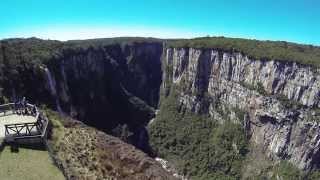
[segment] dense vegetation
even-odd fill
[[[76,49],[83,48],[81,49],[94,48],[99,48],[110,45],[120,44],[125,45],[125,44],[142,43],[147,42],[149,43],[156,42],[160,43],[163,40],[152,38],[127,37],[113,38],[94,39],[86,40],[73,40],[64,42],[52,40],[44,40],[32,37],[34,38],[21,39],[23,38],[10,39],[0,40],[0,64],[8,65],[13,66],[28,62],[37,63],[45,63],[45,61],[52,59],[53,56],[58,56],[64,51],[72,49]]]
[[[298,62],[302,64],[309,64],[314,66],[319,67],[320,63],[320,47],[309,45],[304,45],[282,41],[263,41],[244,39],[236,38],[214,37],[202,37],[204,38],[186,39],[168,41],[167,44],[170,47],[183,47],[206,48],[210,48],[219,49],[227,51],[232,51],[241,52],[247,55],[256,59],[269,60],[275,60],[294,61]]]
[[[282,41],[262,41],[237,38],[215,37],[206,37],[191,39],[178,39],[168,40],[152,38],[132,37],[121,37],[117,38],[108,38],[84,40],[75,40],[63,42],[48,40],[41,40],[36,38],[22,39],[9,39],[0,41],[0,46],[4,51],[4,47],[7,52],[5,56],[10,56],[10,61],[13,65],[18,61],[25,60],[30,61],[48,59],[55,53],[57,53],[57,50],[73,48],[79,48],[102,47],[107,45],[120,44],[129,44],[147,42],[152,43],[150,42],[159,43],[166,42],[168,47],[183,47],[206,48],[210,48],[219,49],[227,51],[236,51],[241,52],[253,58],[270,60],[270,59],[291,61],[295,61],[304,64],[319,66],[320,60],[320,47],[311,45],[305,45]]]
[[[6,65],[13,65],[11,66],[17,65],[24,62],[41,62],[45,60],[49,60],[56,51],[63,47],[63,42],[48,40],[43,40],[35,38],[30,38],[28,39],[9,39],[0,41],[0,57],[1,63],[3,63]]]
[[[320,172],[318,171],[314,171],[307,173],[300,170],[296,167],[294,166],[290,163],[284,160],[282,161],[281,161],[275,165],[267,167],[262,171],[260,175],[250,175],[256,179],[267,179],[276,180],[280,178],[283,180],[318,180],[320,177]]]
[[[58,41],[46,41],[34,38],[27,39],[12,39],[4,40],[0,41],[0,104],[7,99],[3,96],[14,96],[9,92],[13,89],[18,90],[23,94],[30,94],[35,97],[39,95],[43,90],[37,88],[37,82],[41,82],[44,80],[39,77],[40,71],[39,65],[50,59],[56,52],[56,51],[62,47],[62,43]],[[31,86],[39,92],[30,92],[26,86],[27,82]]]
[[[153,123],[149,127],[151,145],[160,157],[170,161],[177,169],[181,174],[189,176],[192,180],[205,179],[270,179],[275,180],[279,178],[286,180],[315,180],[320,178],[320,171],[304,172],[285,160],[279,162],[279,163],[271,161],[258,166],[254,171],[258,171],[243,177],[243,174],[247,167],[248,163],[253,166],[267,160],[257,159],[253,157],[250,162],[249,152],[250,146],[245,131],[240,124],[233,124],[227,116],[223,116],[226,121],[224,124],[218,124],[216,121],[205,116],[193,114],[189,112],[183,113],[179,112],[177,100],[177,92],[172,89],[178,89],[172,86],[166,98],[163,94],[160,108],[160,112]],[[233,110],[239,118],[244,116],[244,112],[234,107]],[[254,87],[254,89],[259,88],[260,84]],[[221,112],[222,116],[226,112]]]
[[[105,38],[99,39],[79,40],[71,40],[66,42],[65,44],[65,48],[70,47],[84,48],[93,47],[100,47],[117,44],[124,45],[128,45],[136,43],[162,43],[163,41],[164,40],[154,38],[134,37],[118,37],[116,38]]]
[[[228,121],[222,125],[217,124],[217,122],[207,117],[199,116],[188,113],[183,114],[178,112],[178,107],[176,102],[177,98],[175,92],[171,92],[169,96],[161,102],[160,112],[155,121],[150,127],[150,135],[151,143],[160,156],[173,162],[180,172],[186,175],[190,176],[194,179],[239,179],[241,176],[242,163],[247,152],[247,139],[245,135],[244,130],[239,124],[234,124]]]
[[[237,38],[215,37],[204,37],[192,39],[161,39],[137,37],[121,37],[117,38],[106,38],[100,39],[78,40],[74,40],[63,42],[48,40],[41,40],[36,38],[22,39],[9,39],[0,41],[0,46],[2,49],[8,46],[6,56],[10,55],[10,60],[14,65],[17,61],[26,60],[35,61],[49,59],[53,54],[60,52],[57,50],[67,50],[65,49],[100,47],[117,44],[128,44],[148,42],[149,43],[159,43],[166,42],[168,47],[183,47],[206,48],[210,48],[219,49],[227,51],[234,51],[241,52],[249,56],[257,59],[268,60],[274,59],[275,60],[295,61],[304,64],[310,64],[319,67],[320,61],[320,47],[311,45],[305,45],[282,41],[265,41]],[[2,58],[0,55],[0,62]]]

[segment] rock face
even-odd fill
[[[107,45],[87,46],[77,46],[78,44],[56,48],[46,50],[43,54],[49,54],[47,61],[36,61],[40,52],[25,50],[25,46],[37,47],[45,49],[44,41],[35,41],[27,42],[20,40],[14,43],[11,42],[0,44],[1,50],[0,68],[5,69],[0,71],[4,75],[0,77],[0,86],[4,88],[4,91],[0,88],[0,94],[4,95],[13,101],[24,96],[33,103],[44,104],[74,118],[82,121],[89,125],[96,127],[110,134],[122,134],[122,132],[113,132],[117,129],[119,130],[124,125],[128,126],[129,136],[128,141],[147,152],[149,151],[147,145],[147,136],[141,138],[141,134],[145,134],[145,126],[150,119],[154,116],[154,108],[157,107],[159,99],[159,89],[161,82],[162,72],[161,67],[162,43],[157,42],[112,43]],[[13,47],[25,42],[24,48],[21,48],[22,53]],[[49,43],[49,47],[53,46]],[[35,54],[33,58],[32,53]]]
[[[141,44],[127,45],[123,46],[117,45],[112,45],[103,47],[83,49],[69,49],[65,50],[59,55],[53,58],[47,66],[56,82],[56,89],[63,112],[64,111],[79,119],[92,123],[96,123],[103,126],[103,121],[107,121],[103,117],[109,114],[109,118],[116,118],[123,122],[127,122],[130,116],[131,125],[139,126],[150,118],[148,113],[142,117],[144,113],[139,113],[132,104],[141,104],[139,108],[143,111],[147,111],[152,107],[156,107],[159,99],[159,88],[161,81],[161,64],[160,59],[162,51],[162,45],[155,43],[143,43]],[[117,122],[113,125],[111,121],[106,126],[110,127],[115,126]]]
[[[162,42],[115,43],[106,45],[81,46],[67,45],[61,42],[54,42],[31,39],[27,41],[19,40],[15,44],[10,41],[0,42],[0,101],[5,101],[4,97],[15,100],[19,97],[26,96],[34,103],[45,104],[86,123],[110,133],[120,125],[128,125],[131,143],[146,151],[144,142],[149,141],[144,127],[154,115],[154,109],[158,105],[160,88],[165,96],[173,87],[177,89],[180,95],[178,99],[181,111],[190,111],[201,114],[207,114],[223,123],[227,118],[237,123],[243,124],[252,143],[262,150],[273,160],[288,160],[301,169],[308,170],[320,167],[320,132],[319,115],[320,101],[320,70],[313,67],[292,62],[270,60],[256,60],[237,52],[219,50],[215,49],[171,48],[163,47]]]
[[[238,123],[242,123],[246,128],[250,137],[251,141],[264,151],[270,158],[275,160],[286,159],[301,169],[308,170],[319,167],[319,153],[320,142],[319,131],[320,125],[318,121],[319,117],[318,111],[320,96],[320,75],[319,70],[309,66],[298,64],[294,62],[276,61],[265,61],[252,59],[238,52],[224,52],[219,50],[211,49],[177,48],[167,48],[164,52],[164,64],[165,70],[163,76],[164,81],[162,87],[164,92],[169,92],[172,84],[179,89],[180,96],[178,100],[180,103],[180,109],[202,114],[208,114],[215,119],[220,119],[222,124],[225,116]],[[243,115],[239,118],[239,110]]]
[[[110,133],[121,124],[127,124],[132,135],[127,140],[149,154],[148,139],[145,135],[145,130],[144,126],[154,115],[154,109],[157,105],[159,100],[159,89],[161,82],[161,65],[162,43],[137,43],[132,45],[110,45],[102,47],[83,49],[65,49],[61,54],[54,57],[47,65],[56,83],[56,90],[58,99],[57,107],[61,106],[63,112],[69,114],[73,117],[79,119],[88,124]],[[117,132],[119,135],[123,132]]]

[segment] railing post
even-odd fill
[[[5,135],[8,135],[9,133],[7,125],[5,125]]]

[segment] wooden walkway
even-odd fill
[[[38,109],[35,105],[29,104],[23,108],[17,108],[13,102],[8,104],[0,105],[0,140],[9,141],[14,141],[18,139],[38,138],[42,138],[45,136],[48,124],[48,120],[42,116]],[[20,113],[26,109],[28,109],[28,113],[24,114]],[[32,114],[32,110],[34,110]]]

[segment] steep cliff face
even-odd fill
[[[53,58],[47,66],[51,73],[56,84],[57,95],[63,110],[80,119],[84,120],[93,121],[97,123],[105,123],[100,119],[109,112],[114,114],[114,118],[126,121],[125,118],[132,117],[132,123],[138,125],[143,124],[148,117],[138,117],[142,119],[136,119],[135,114],[134,107],[130,107],[132,103],[141,104],[141,108],[156,107],[159,99],[159,88],[161,81],[161,65],[160,58],[162,51],[162,45],[154,43],[147,44],[123,45],[125,46],[113,45],[103,47],[84,49],[69,49],[65,50],[59,55]],[[122,112],[133,113],[126,115]]]
[[[154,108],[157,107],[159,99],[159,87],[161,83],[161,63],[160,59],[162,51],[162,43],[137,43],[130,45],[111,45],[100,47],[84,49],[64,49],[61,54],[54,57],[47,65],[54,82],[57,100],[57,110],[60,105],[63,113],[69,114],[73,117],[83,121],[90,125],[111,133],[121,124],[127,124],[130,132],[134,135],[129,137],[129,141],[136,145],[143,150],[148,151],[147,138],[144,127],[149,120],[154,116]],[[121,134],[123,132],[116,132]]]
[[[146,123],[154,116],[154,108],[157,107],[159,99],[159,89],[161,82],[162,73],[161,66],[162,43],[156,42],[113,43],[105,45],[83,46],[82,42],[74,44],[65,44],[58,47],[54,47],[46,49],[44,43],[48,43],[49,48],[53,42],[37,40],[17,40],[17,42],[8,41],[1,44],[1,55],[0,64],[4,66],[0,80],[0,85],[3,89],[3,95],[12,102],[24,96],[33,103],[44,104],[74,118],[82,121],[89,125],[96,127],[108,133],[119,136],[124,133],[127,133],[126,137],[128,141],[142,149],[148,152],[148,136],[144,135],[146,131],[145,128]],[[13,48],[21,44],[25,44],[21,49]],[[48,54],[46,61],[41,55]],[[31,48],[36,47],[37,51]]]
[[[164,52],[164,62],[165,72],[163,77],[164,81],[162,87],[165,94],[170,93],[172,84],[179,88],[179,95],[178,99],[181,112],[190,111],[201,114],[209,114],[211,118],[218,119],[222,124],[226,119],[230,119],[236,123],[240,123],[245,127],[251,142],[266,153],[271,159],[278,160],[284,159],[289,161],[301,169],[308,170],[319,167],[319,158],[320,138],[319,133],[320,125],[318,121],[319,117],[320,83],[320,76],[319,69],[293,62],[255,60],[237,52],[229,52],[212,49],[174,48],[167,48]]]

